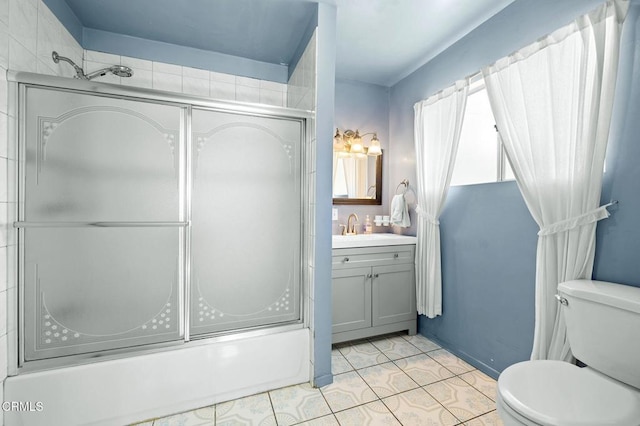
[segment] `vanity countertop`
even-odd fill
[[[417,240],[417,237],[387,233],[375,233],[371,234],[343,235],[332,235],[332,248],[335,249],[345,248],[366,247],[382,246],[399,245],[416,244]]]

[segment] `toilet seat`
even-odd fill
[[[615,425],[640,426],[640,390],[631,387],[604,376],[588,368],[580,368],[572,364],[560,361],[528,361],[512,365],[503,371],[498,380],[499,399],[513,412],[535,424],[549,426],[592,426]]]

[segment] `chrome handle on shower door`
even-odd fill
[[[41,222],[17,221],[13,223],[13,228],[21,228],[64,227],[186,227],[190,225],[190,221],[180,221],[158,222],[149,221],[147,222],[124,222],[115,221],[93,222]]]

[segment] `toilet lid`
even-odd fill
[[[569,363],[558,361],[527,361],[510,366],[499,376],[498,388],[503,401],[516,412],[538,424],[552,426],[624,425],[635,426],[640,425],[640,391],[608,378],[587,368],[581,368]]]

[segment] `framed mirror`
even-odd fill
[[[382,154],[377,156],[346,156],[337,152],[333,152],[333,187],[333,205],[382,205]]]

